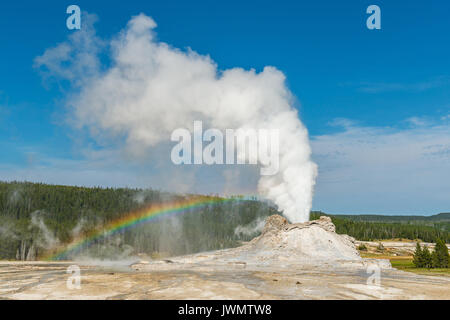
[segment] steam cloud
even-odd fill
[[[266,218],[262,217],[259,217],[251,223],[247,225],[243,226],[241,225],[237,226],[234,231],[235,235],[240,236],[244,235],[245,236],[251,236],[262,231],[264,227],[266,222]]]
[[[41,246],[48,249],[49,248],[53,248],[57,246],[60,242],[59,241],[54,235],[49,228],[48,228],[43,219],[40,215],[40,211],[36,211],[31,214],[31,225],[38,228],[42,237],[43,238],[36,242]]]
[[[143,14],[133,17],[128,23],[127,27],[109,43],[111,50],[111,60],[106,67],[101,65],[99,55],[104,44],[96,35],[92,25],[95,19],[94,15],[84,14],[82,30],[72,34],[67,41],[47,50],[35,60],[36,67],[47,75],[69,80],[72,87],[69,102],[75,123],[80,128],[87,128],[95,139],[101,140],[107,138],[124,142],[126,150],[134,156],[143,155],[153,147],[169,141],[172,131],[178,128],[192,128],[194,120],[201,120],[206,125],[221,129],[278,129],[280,136],[280,170],[276,175],[259,177],[258,190],[261,195],[273,201],[291,222],[303,222],[309,219],[317,168],[310,158],[311,153],[307,131],[299,119],[297,112],[292,106],[294,97],[286,86],[284,74],[273,67],[265,67],[262,72],[235,68],[221,71],[210,57],[201,55],[191,50],[182,51],[157,40],[154,31],[156,24],[151,18]]]

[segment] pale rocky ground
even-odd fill
[[[389,261],[381,259],[362,259],[355,247],[356,243],[353,238],[335,233],[333,223],[326,217],[302,224],[289,224],[281,216],[271,216],[268,221],[262,235],[238,248],[203,253],[155,261],[139,261],[135,263],[88,264],[79,262],[81,270],[81,289],[69,289],[66,284],[70,274],[66,273],[67,267],[77,262],[0,262],[0,298],[7,299],[450,299],[450,277],[416,275],[391,268]],[[379,273],[379,285],[374,280]]]
[[[381,241],[355,241],[356,245],[364,244],[367,249],[367,253],[395,256],[411,256],[414,254],[416,247],[416,241],[408,240],[396,240],[398,241],[390,240],[383,240]],[[420,242],[421,247],[424,248],[426,245],[430,251],[434,251],[435,243]],[[381,242],[383,250],[380,251],[378,248]],[[450,244],[447,244],[447,246],[450,251]]]

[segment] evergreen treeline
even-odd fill
[[[48,185],[39,183],[9,182],[0,182],[0,259],[34,259],[42,257],[56,246],[63,246],[69,243],[78,235],[85,235],[102,228],[110,222],[122,217],[129,212],[154,204],[182,200],[191,196],[173,194],[156,190],[149,190],[118,188],[92,188]],[[268,204],[254,199],[247,199],[236,197],[231,201],[210,205],[194,210],[188,210],[174,217],[165,217],[119,233],[109,237],[100,237],[84,249],[83,253],[89,253],[97,257],[124,257],[130,254],[143,253],[152,254],[177,255],[237,246],[242,241],[247,241],[257,235],[257,231],[251,229],[256,226],[256,221],[278,212]],[[449,232],[438,224],[447,222],[435,221],[436,225],[357,221],[347,217],[331,216],[338,232],[348,234],[360,240],[388,239],[393,238],[418,239],[428,242],[434,242],[438,237],[450,243]],[[244,226],[247,232],[243,233],[235,233],[237,226]],[[311,218],[316,219],[325,213],[313,212]]]
[[[0,182],[0,259],[32,259],[41,257],[57,244],[61,246],[71,242],[77,234],[88,234],[96,230],[102,230],[103,226],[132,211],[155,204],[182,200],[191,196],[173,194],[156,190],[149,190],[116,188],[92,188],[48,185],[38,183]],[[95,257],[124,257],[129,254],[158,252],[167,255],[176,255],[237,246],[242,241],[249,240],[257,234],[235,234],[235,228],[240,225],[249,225],[258,218],[277,213],[274,208],[263,202],[236,197],[231,201],[205,206],[200,209],[187,210],[173,217],[162,217],[150,223],[143,224],[110,237],[101,237],[84,249]]]
[[[368,222],[391,223],[398,223],[410,225],[415,225],[428,226],[442,230],[450,231],[450,213],[441,213],[436,215],[428,216],[409,216],[401,215],[403,216],[396,215],[389,216],[383,215],[338,215],[339,218],[347,219],[349,220],[361,222]]]
[[[344,218],[349,218],[356,221],[379,222],[391,222],[408,223],[406,224],[415,223],[424,223],[426,224],[432,222],[450,222],[450,213],[441,213],[436,215],[428,216],[422,216],[418,215],[414,216],[408,215],[339,215],[339,217]]]
[[[445,243],[442,239],[437,239],[436,242],[435,249],[431,254],[427,246],[421,247],[418,241],[417,243],[416,248],[414,255],[413,260],[414,265],[419,268],[446,268],[450,267],[450,258],[449,254],[448,249]]]
[[[412,239],[410,240],[420,239],[426,242],[435,242],[437,238],[443,239],[446,243],[450,242],[449,222],[438,220],[433,223],[422,224],[420,218],[409,223],[406,216],[404,221],[398,220],[398,222],[375,222],[362,220],[358,217],[329,215],[336,227],[336,232],[342,234],[347,234],[352,236],[359,240],[365,241],[369,241],[387,239]],[[322,212],[311,212],[311,219],[316,219],[322,215],[328,215]]]

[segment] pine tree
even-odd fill
[[[423,250],[422,251],[422,255],[423,267],[426,268],[432,268],[432,256],[427,246],[424,246]]]
[[[442,239],[437,239],[436,242],[435,249],[432,255],[432,264],[434,268],[448,268],[449,266],[449,254],[448,249],[445,243]]]
[[[414,265],[418,268],[422,268],[424,265],[423,258],[423,254],[422,249],[419,243],[420,242],[417,242],[416,247],[416,249],[414,253],[413,261]]]

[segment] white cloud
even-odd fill
[[[349,87],[353,87],[362,92],[374,94],[388,92],[420,92],[436,88],[438,88],[450,85],[450,77],[446,76],[440,76],[426,81],[410,83],[403,82],[350,82],[342,83],[343,86]]]
[[[39,70],[45,80],[68,80],[75,86],[85,85],[86,80],[98,75],[100,71],[100,62],[98,55],[104,45],[103,41],[96,35],[94,25],[98,19],[94,14],[83,13],[83,28],[79,31],[71,33],[67,42],[63,42],[52,48],[47,49],[42,55],[35,58],[34,63],[34,67]]]
[[[358,125],[356,121],[344,118],[336,118],[334,119],[328,123],[329,126],[338,127],[343,127],[345,128],[354,126]]]
[[[450,124],[445,121],[434,123],[430,120],[426,126],[413,126],[401,129],[386,127],[366,127],[359,125],[354,121],[346,121],[342,119],[334,123],[346,124],[341,132],[312,137],[313,158],[319,165],[319,173],[314,204],[314,208],[332,213],[390,213],[431,214],[450,210]],[[41,181],[57,184],[100,186],[154,187],[177,192],[233,194],[251,194],[256,192],[258,175],[256,168],[249,166],[238,167],[234,166],[175,166],[164,161],[163,152],[157,152],[144,161],[134,162],[124,158],[120,151],[105,150],[97,151],[82,151],[83,160],[67,160],[47,158],[39,152],[36,157],[38,161],[27,168],[14,166],[0,167],[0,177],[7,180],[18,180]]]
[[[427,119],[423,117],[411,117],[407,119],[406,118],[406,122],[413,126],[424,126],[431,125],[431,122]]]
[[[176,166],[167,161],[160,165],[157,159],[148,158],[148,163],[126,161],[119,153],[109,151],[102,153],[95,153],[94,157],[88,156],[79,160],[49,158],[39,153],[39,160],[28,166],[12,165],[0,165],[0,174],[2,181],[22,181],[41,182],[60,185],[72,185],[94,187],[99,186],[108,187],[154,188],[172,192],[185,193],[216,194],[228,195],[245,194],[249,195],[257,193],[258,172],[254,166]]]
[[[403,130],[386,127],[366,127],[353,125],[346,127],[340,133],[316,136],[312,139],[313,156],[319,165],[319,174],[315,202],[315,208],[331,212],[372,213],[433,213],[450,210],[450,125],[443,123],[423,123]]]

